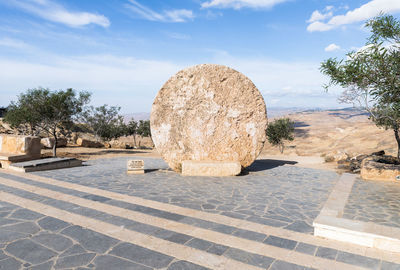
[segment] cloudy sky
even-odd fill
[[[93,92],[92,102],[96,105],[106,104],[122,106],[122,113],[149,112],[155,95],[167,79],[182,68],[203,63],[214,63],[227,65],[247,75],[257,86],[265,98],[267,107],[316,107],[329,108],[342,106],[335,101],[340,89],[334,89],[326,94],[321,86],[328,80],[319,73],[320,62],[330,57],[342,57],[349,51],[364,45],[369,32],[363,27],[364,21],[382,12],[400,16],[400,0],[171,0],[0,0],[0,106],[5,106],[22,91],[40,86],[55,90],[71,88]]]

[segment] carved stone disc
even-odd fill
[[[225,66],[212,64],[203,64],[181,70],[166,82],[157,95],[153,104],[150,118],[152,137],[156,148],[171,168],[176,171],[181,171],[181,165],[183,160],[208,161],[238,161],[244,167],[250,166],[262,150],[266,137],[265,133],[267,122],[266,107],[262,96],[254,84],[245,76],[239,72]]]

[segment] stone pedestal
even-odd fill
[[[182,175],[187,176],[235,176],[241,174],[241,165],[239,162],[221,161],[197,161],[187,160],[182,162]]]
[[[127,173],[130,174],[144,174],[144,160],[128,160],[127,165]]]

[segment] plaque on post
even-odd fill
[[[130,174],[144,174],[144,160],[128,160],[127,165],[127,173]]]

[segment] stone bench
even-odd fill
[[[41,146],[39,137],[29,136],[12,135],[6,134],[0,134],[0,162],[1,168],[8,168],[11,163],[21,162],[30,160],[39,159],[41,155]]]

